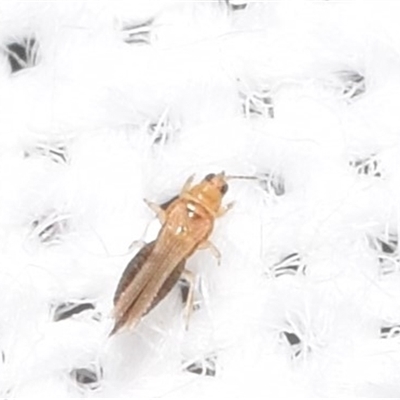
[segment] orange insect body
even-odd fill
[[[213,250],[218,251],[207,241],[212,232],[215,218],[223,214],[228,208],[221,208],[222,197],[228,189],[224,172],[217,174],[209,174],[198,184],[190,187],[192,177],[187,181],[178,197],[172,201],[168,203],[166,207],[150,204],[151,208],[155,209],[162,223],[162,227],[155,241],[148,243],[142,248],[128,265],[121,278],[114,297],[114,310],[115,324],[111,335],[125,327],[132,327],[148,312],[163,299],[179,279],[184,270],[186,260],[199,248],[209,247]]]

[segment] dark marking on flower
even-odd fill
[[[264,174],[260,174],[259,181],[259,183],[262,189],[266,191],[268,194],[272,194],[278,197],[284,195],[286,191],[285,184],[283,177],[277,174],[271,173],[262,173]]]
[[[181,130],[177,123],[173,123],[169,116],[167,111],[164,111],[158,119],[158,120],[151,122],[147,124],[147,134],[151,137],[153,145],[157,145],[160,146],[165,145]]]
[[[38,143],[24,150],[24,158],[45,157],[54,162],[58,164],[68,164],[69,160],[68,149],[65,143],[61,142],[47,142],[49,143],[41,142],[43,143]]]
[[[60,214],[55,211],[52,211],[47,214],[40,216],[31,223],[32,229],[32,234],[38,238],[42,243],[47,244],[56,244],[60,243],[62,238],[65,233],[69,231],[70,226],[69,221],[69,216],[65,214]]]
[[[152,18],[145,21],[139,22],[127,22],[123,23],[122,30],[124,37],[124,42],[131,44],[144,44],[148,45],[151,44],[152,38],[152,31],[154,20]]]
[[[193,362],[188,365],[184,368],[184,370],[191,373],[210,377],[214,377],[216,376],[217,368],[217,356],[215,355],[209,355],[211,356],[206,356],[204,359]]]
[[[378,178],[382,176],[382,173],[380,163],[374,154],[370,156],[363,158],[359,158],[349,162],[349,165],[354,168],[359,175],[364,175]]]
[[[293,356],[295,357],[299,357],[302,352],[302,342],[298,335],[297,335],[293,332],[286,331],[282,331],[281,333],[291,347],[293,352]]]
[[[380,338],[384,339],[388,339],[398,337],[400,336],[400,325],[398,324],[396,325],[392,325],[382,326],[380,329]]]
[[[389,275],[395,272],[399,272],[400,268],[400,263],[398,251],[398,237],[397,233],[387,233],[378,237],[369,235],[367,236],[368,242],[371,248],[377,253],[377,258],[379,263],[380,273],[382,276]]]
[[[89,302],[83,302],[70,301],[58,304],[54,309],[53,320],[56,322],[70,318],[75,315],[87,310],[95,310],[95,305]]]
[[[226,5],[230,10],[234,11],[238,11],[246,9],[248,5],[248,1],[238,0],[224,0]]]
[[[366,82],[365,77],[358,72],[353,70],[343,70],[336,73],[336,77],[337,76],[341,84],[342,93],[346,98],[353,99],[365,93],[366,89]]]
[[[297,253],[292,253],[286,256],[277,263],[272,266],[271,269],[275,277],[278,277],[286,275],[296,275],[300,273],[305,276],[306,266],[302,260],[300,255]]]
[[[101,367],[93,364],[86,367],[77,368],[73,369],[70,373],[70,377],[82,388],[92,390],[99,389],[103,375],[103,371]]]
[[[9,63],[11,68],[11,72],[15,73],[23,69],[32,67],[37,65],[38,59],[38,48],[39,48],[37,40],[33,37],[25,37],[20,40],[11,42],[6,45],[6,50]]]
[[[274,112],[274,106],[271,92],[267,89],[263,89],[259,91],[255,91],[248,93],[238,92],[242,102],[242,112],[246,118],[264,116],[268,118],[273,119],[275,115]]]

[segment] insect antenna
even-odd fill
[[[226,181],[227,180],[234,179],[242,179],[255,180],[259,180],[259,177],[253,176],[249,176],[233,175],[227,175],[229,176],[225,176]]]

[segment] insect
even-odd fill
[[[192,308],[193,298],[194,274],[184,268],[186,261],[197,249],[209,248],[219,262],[220,254],[217,248],[208,240],[213,230],[215,219],[223,215],[233,206],[232,202],[223,208],[222,199],[228,189],[227,176],[222,172],[218,174],[209,174],[199,183],[192,186],[194,176],[190,177],[184,185],[179,195],[161,206],[144,200],[157,215],[162,225],[156,240],[146,244],[136,255],[127,266],[119,282],[114,297],[114,314],[115,324],[110,336],[126,328],[132,328],[167,295],[180,278],[184,277],[190,284],[185,309],[186,325]]]

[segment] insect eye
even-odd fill
[[[229,187],[227,183],[224,183],[222,187],[221,185],[220,191],[222,195],[226,194],[226,191],[227,193]]]
[[[206,175],[204,179],[207,181],[211,181],[214,177],[215,178],[216,175],[213,173],[209,173],[211,174]]]

